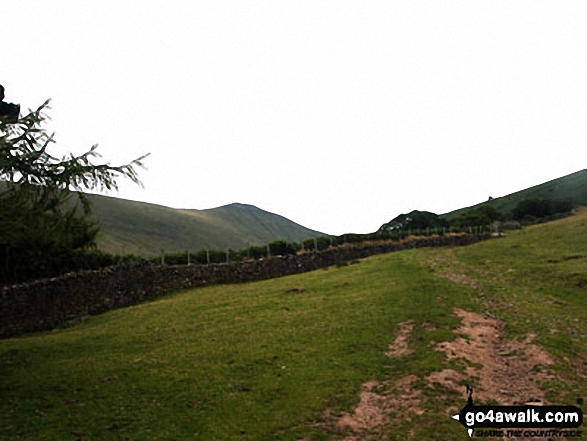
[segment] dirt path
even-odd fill
[[[494,401],[502,405],[513,405],[529,403],[544,404],[544,393],[539,386],[541,382],[549,378],[545,368],[554,362],[549,354],[532,342],[536,335],[528,334],[524,341],[504,339],[504,323],[493,317],[478,314],[460,309],[455,309],[455,314],[462,319],[462,325],[454,331],[459,337],[453,341],[439,344],[436,349],[446,352],[448,360],[459,359],[469,362],[463,373],[447,370],[440,372],[431,379],[454,389],[450,381],[443,383],[441,376],[459,377],[463,379],[478,378],[475,382],[475,400],[480,403]]]
[[[530,334],[522,341],[505,339],[504,334],[504,323],[497,318],[455,308],[454,314],[461,319],[461,325],[454,331],[457,336],[455,340],[438,344],[435,349],[444,352],[448,360],[455,360],[464,367],[462,371],[447,369],[431,373],[424,381],[429,387],[438,384],[461,393],[465,399],[463,381],[473,385],[475,403],[482,404],[493,401],[503,405],[511,405],[528,403],[545,404],[544,393],[538,385],[548,377],[547,368],[552,362],[551,356],[533,342],[535,336]],[[327,424],[336,432],[347,433],[346,441],[352,441],[387,438],[382,430],[385,425],[403,422],[423,413],[426,404],[422,392],[415,385],[419,378],[414,375],[408,375],[393,383],[370,381],[363,384],[358,405],[352,413],[346,413],[336,419],[327,418]],[[386,353],[389,357],[403,357],[413,352],[409,346],[410,335],[415,325],[413,321],[400,323],[397,337]],[[447,410],[447,415],[457,409]],[[430,324],[423,323],[424,328]]]

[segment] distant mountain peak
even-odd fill
[[[98,247],[105,251],[118,254],[137,254],[145,256],[156,256],[163,250],[167,252],[175,252],[205,248],[214,249],[241,249],[251,245],[262,245],[279,240],[293,242],[323,235],[323,233],[307,228],[279,215],[261,209],[253,205],[236,202],[219,207],[201,210],[191,209],[176,209],[160,205],[131,201],[100,195],[89,195],[93,206],[93,216],[99,222],[101,229],[98,239]]]

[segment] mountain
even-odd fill
[[[532,199],[566,200],[571,202],[575,206],[587,206],[587,169],[585,169],[566,176],[552,180],[542,184],[501,197],[492,199],[476,205],[456,210],[442,215],[443,218],[450,220],[460,214],[469,210],[486,206],[490,206],[501,212],[506,214],[511,212],[520,201]]]
[[[202,210],[178,209],[142,202],[132,201],[100,195],[88,195],[92,205],[92,216],[100,225],[100,232],[98,236],[98,248],[104,251],[119,254],[137,254],[143,256],[152,256],[160,254],[162,250],[166,252],[175,252],[205,248],[216,249],[242,249],[249,245],[261,245],[278,240],[295,241],[323,235],[323,233],[309,229],[279,215],[268,212],[251,205],[236,203],[216,208]]]

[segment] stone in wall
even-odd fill
[[[465,245],[490,238],[488,234],[418,238],[408,241],[335,248],[316,253],[309,253],[227,264],[171,266],[161,266],[144,263],[137,263],[91,271],[83,271],[54,278],[0,288],[0,339],[27,332],[54,328],[103,311],[135,304],[173,291],[217,283],[238,283],[262,280],[310,271],[377,254],[387,253],[412,248]]]

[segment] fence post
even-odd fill
[[[315,244],[314,252],[318,252],[318,244],[317,239],[318,238],[314,237],[314,246]]]
[[[206,249],[206,255],[207,265],[210,265],[210,256],[209,249]]]
[[[190,251],[188,250],[186,251],[187,255],[187,265],[189,266],[191,263],[190,255]]]
[[[228,248],[226,252],[226,262],[227,264],[230,263],[230,249]]]
[[[162,248],[161,250],[161,265],[164,265],[165,263],[165,252]]]
[[[271,256],[271,252],[269,244],[268,243],[266,247],[267,249],[267,258],[270,258]]]

